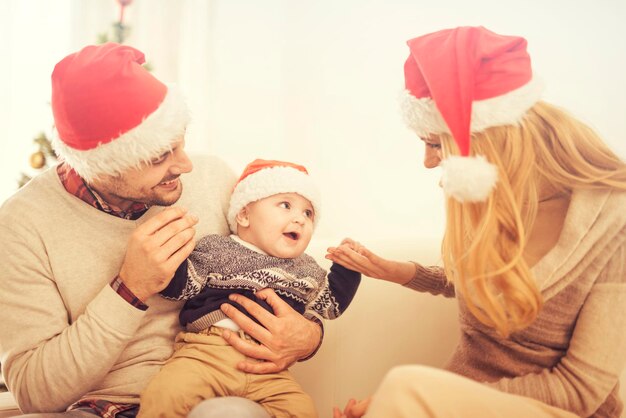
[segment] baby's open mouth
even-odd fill
[[[293,240],[298,240],[299,236],[300,235],[296,232],[289,232],[282,234],[289,238]]]

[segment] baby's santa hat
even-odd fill
[[[527,41],[522,37],[500,35],[481,27],[459,27],[440,31],[409,40],[410,54],[404,65],[405,85],[402,100],[402,110],[405,121],[420,137],[426,137],[430,134],[451,134],[460,150],[460,156],[450,156],[442,161],[442,185],[446,194],[462,202],[486,201],[497,180],[497,169],[482,156],[470,157],[470,135],[491,127],[518,124],[526,113],[541,98],[542,84],[533,76],[530,58],[526,50]]]
[[[294,163],[272,160],[257,159],[247,165],[235,186],[230,201],[230,205],[227,217],[230,228],[233,233],[237,233],[237,225],[236,216],[246,205],[270,196],[283,193],[297,193],[310,201],[315,212],[314,225],[318,222],[320,215],[320,196],[319,189],[309,175],[305,167]]]
[[[67,56],[56,65],[52,74],[52,107],[56,131],[52,143],[57,154],[83,178],[89,182],[101,175],[116,175],[131,167],[137,167],[159,156],[172,148],[172,144],[183,136],[189,119],[187,107],[181,93],[173,86],[167,86],[158,80],[141,65],[145,62],[144,54],[135,48],[114,43],[107,43],[102,45],[88,46],[77,52]]]

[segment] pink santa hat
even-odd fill
[[[52,104],[56,133],[52,140],[54,148],[58,155],[84,179],[90,181],[101,175],[114,175],[153,159],[171,149],[173,143],[183,136],[189,119],[187,107],[181,94],[175,87],[165,85],[142,66],[145,61],[144,54],[135,48],[114,43],[107,43],[102,45],[88,46],[77,52],[67,56],[56,65],[52,74]]]
[[[410,54],[404,65],[405,88],[402,99],[402,109],[405,123],[420,136],[446,133],[452,135],[460,151],[460,156],[450,156],[442,161],[442,185],[446,194],[462,202],[485,201],[497,181],[497,169],[481,155],[470,157],[471,135],[491,127],[518,124],[526,113],[540,98],[543,85],[533,76],[530,58],[526,50],[527,41],[521,37],[500,35],[481,27],[459,27],[436,32],[409,40]]]

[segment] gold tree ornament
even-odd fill
[[[31,168],[38,170],[42,170],[56,163],[57,159],[57,156],[52,147],[51,143],[46,134],[42,132],[32,141],[38,146],[38,150],[31,154],[29,161]],[[18,181],[18,185],[20,188],[26,184],[32,177],[25,173],[21,173],[21,177]]]
[[[45,155],[42,151],[38,151],[30,155],[30,166],[35,169],[40,169],[44,167],[46,163],[46,159]]]

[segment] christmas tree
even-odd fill
[[[37,151],[30,155],[29,162],[31,167],[36,170],[41,171],[57,163],[57,156],[52,147],[50,140],[45,132],[41,132],[33,141],[37,146]],[[124,14],[126,7],[132,3],[132,0],[114,0],[120,5],[120,13],[117,21],[113,23],[109,32],[104,32],[97,35],[97,44],[105,43],[110,41],[122,44],[129,35],[130,29],[124,22]],[[17,184],[20,188],[30,181],[32,177],[22,172]]]

